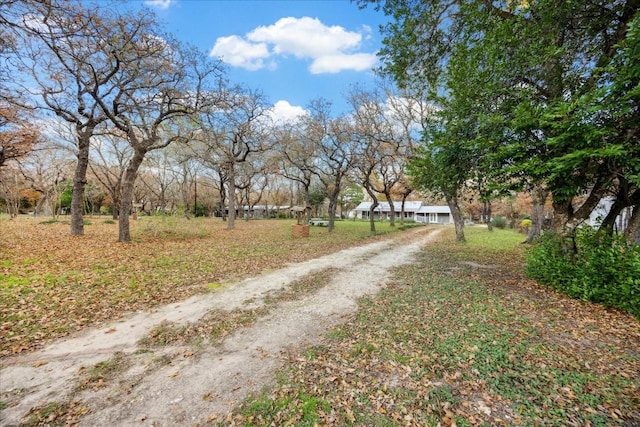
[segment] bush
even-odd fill
[[[640,318],[640,246],[628,243],[622,236],[617,235],[611,236],[599,235],[590,226],[576,231],[575,236],[562,238],[555,235],[545,235],[538,244],[528,254],[527,274],[540,283],[557,289],[572,297],[622,309]]]
[[[524,220],[520,221],[520,227],[525,228],[530,228],[532,224],[532,220],[530,219],[522,219]]]
[[[524,234],[528,234],[530,229],[532,225],[532,220],[530,219],[524,219],[519,222],[518,228],[519,232],[523,233]]]
[[[497,216],[491,219],[491,225],[496,228],[501,229],[505,229],[507,225],[507,221],[505,217]]]

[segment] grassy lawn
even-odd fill
[[[329,234],[326,228],[312,227],[310,238],[293,239],[291,229],[294,221],[274,220],[237,221],[235,230],[226,230],[226,223],[219,219],[199,218],[189,220],[171,217],[144,217],[132,223],[133,243],[127,244],[117,243],[117,225],[105,217],[88,217],[84,236],[69,236],[69,224],[61,217],[62,222],[53,222],[45,218],[22,217],[10,220],[5,216],[0,219],[0,357],[32,350],[56,338],[71,334],[88,326],[119,318],[129,312],[178,301],[195,294],[207,292],[231,282],[291,263],[315,257],[372,240],[368,222],[337,221],[335,233]],[[394,231],[387,223],[378,223],[378,236]]]
[[[323,344],[293,358],[289,368],[282,372],[277,386],[247,400],[236,410],[232,421],[224,425],[258,425],[459,426],[479,425],[562,426],[623,426],[640,425],[640,322],[632,316],[591,304],[569,299],[555,292],[540,287],[523,277],[525,248],[521,243],[523,236],[507,231],[488,232],[483,227],[467,228],[468,245],[456,245],[451,232],[427,248],[418,263],[398,269],[393,283],[375,297],[362,300],[359,311],[349,322],[330,333]]]

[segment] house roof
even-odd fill
[[[424,213],[450,213],[450,210],[448,206],[432,206],[424,205],[424,202],[420,201],[407,201],[405,204],[405,212]],[[388,202],[379,202],[379,204],[376,208],[376,212],[390,212],[390,206]],[[369,200],[365,202],[361,202],[355,209],[357,211],[369,211],[372,204]],[[394,211],[399,212],[401,209],[401,202],[394,202]]]
[[[419,213],[441,213],[450,214],[451,212],[449,207],[447,206],[423,206],[416,212]]]

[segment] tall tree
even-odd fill
[[[20,30],[19,63],[16,68],[29,74],[30,80],[17,89],[23,93],[29,93],[41,98],[40,102],[33,100],[39,107],[49,111],[59,118],[73,125],[75,129],[77,162],[73,180],[73,194],[71,206],[71,234],[80,235],[84,233],[83,213],[84,207],[83,200],[89,157],[90,141],[95,132],[107,119],[93,98],[94,94],[102,94],[113,89],[112,75],[118,68],[118,64],[109,61],[103,48],[105,35],[114,36],[111,32],[112,16],[97,6],[87,7],[77,2],[64,2],[55,0],[51,2],[17,2],[14,6],[16,11],[14,23]]]
[[[122,187],[126,166],[132,155],[132,151],[123,135],[119,135],[112,133],[107,133],[91,141],[94,147],[89,165],[91,172],[95,178],[109,195],[111,199],[112,217],[114,220],[118,220]]]
[[[328,232],[333,232],[335,225],[335,219],[339,196],[346,177],[355,165],[356,156],[355,143],[353,139],[352,124],[347,117],[331,118],[331,103],[324,99],[317,99],[312,101],[308,109],[310,113],[305,119],[304,130],[305,138],[309,138],[309,143],[317,147],[317,160],[314,165],[314,173],[318,178],[323,187],[327,190],[327,196],[329,200],[329,209]]]
[[[197,138],[204,144],[205,152],[205,157],[219,163],[221,171],[220,177],[226,177],[226,182],[228,186],[228,211],[227,228],[232,230],[235,226],[236,210],[236,166],[250,160],[250,155],[266,151],[270,143],[270,137],[271,121],[269,115],[269,107],[264,96],[261,92],[237,86],[223,90],[224,98],[221,103],[201,113],[200,124],[202,131]]]
[[[379,204],[378,194],[383,193],[386,182],[382,177],[383,183],[379,185],[381,180],[378,171],[391,161],[389,157],[393,155],[394,147],[390,143],[390,133],[385,123],[378,92],[369,92],[356,87],[350,93],[350,102],[352,106],[354,123],[352,136],[357,143],[356,147],[357,153],[354,171],[355,178],[363,187],[371,200],[369,211],[370,232],[375,233],[375,212]],[[388,200],[392,209],[392,200]],[[395,214],[392,210],[392,222]]]
[[[123,180],[119,220],[119,242],[131,241],[129,216],[132,206],[134,187],[138,171],[147,153],[164,148],[175,142],[186,143],[192,139],[196,128],[193,121],[201,109],[219,104],[219,95],[215,90],[219,85],[222,70],[219,62],[211,61],[195,49],[183,46],[167,35],[152,32],[156,27],[149,28],[143,33],[132,33],[127,31],[130,22],[126,19],[121,19],[117,23],[128,38],[124,41],[117,41],[110,53],[112,60],[121,64],[115,78],[118,82],[116,89],[108,98],[95,96],[102,110],[117,129],[125,135],[133,153],[128,163]]]
[[[311,138],[306,138],[304,130],[305,118],[301,118],[294,126],[280,127],[278,134],[278,144],[274,147],[281,154],[278,158],[280,161],[279,173],[286,178],[299,184],[302,190],[302,196],[306,210],[306,222],[308,223],[311,218],[311,205],[310,190],[314,178],[315,164],[317,157],[317,147]]]
[[[473,131],[466,136],[467,150],[475,155],[474,165],[484,173],[501,172],[494,180],[511,183],[515,180],[551,194],[554,210],[554,228],[559,232],[569,231],[585,220],[601,198],[615,188],[622,173],[628,183],[634,167],[620,154],[637,146],[636,126],[630,121],[593,109],[602,105],[602,98],[595,95],[611,88],[612,76],[624,74],[626,87],[633,87],[633,71],[638,62],[622,60],[625,41],[634,36],[629,26],[640,8],[639,0],[611,1],[556,2],[548,0],[533,2],[452,1],[448,2],[407,0],[371,1],[362,0],[360,4],[372,3],[396,19],[384,27],[383,69],[402,85],[427,89],[440,109],[455,109],[462,106],[457,115],[460,120],[473,117]],[[467,102],[441,102],[453,96],[463,100],[466,94]],[[621,58],[615,71],[606,67]],[[622,105],[631,106],[634,100],[628,97]],[[633,118],[633,111],[628,111],[623,117]],[[612,134],[605,131],[617,126],[617,131]]]

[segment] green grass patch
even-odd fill
[[[0,275],[0,289],[5,288],[21,287],[23,290],[30,282],[28,278],[20,277],[13,275]]]

